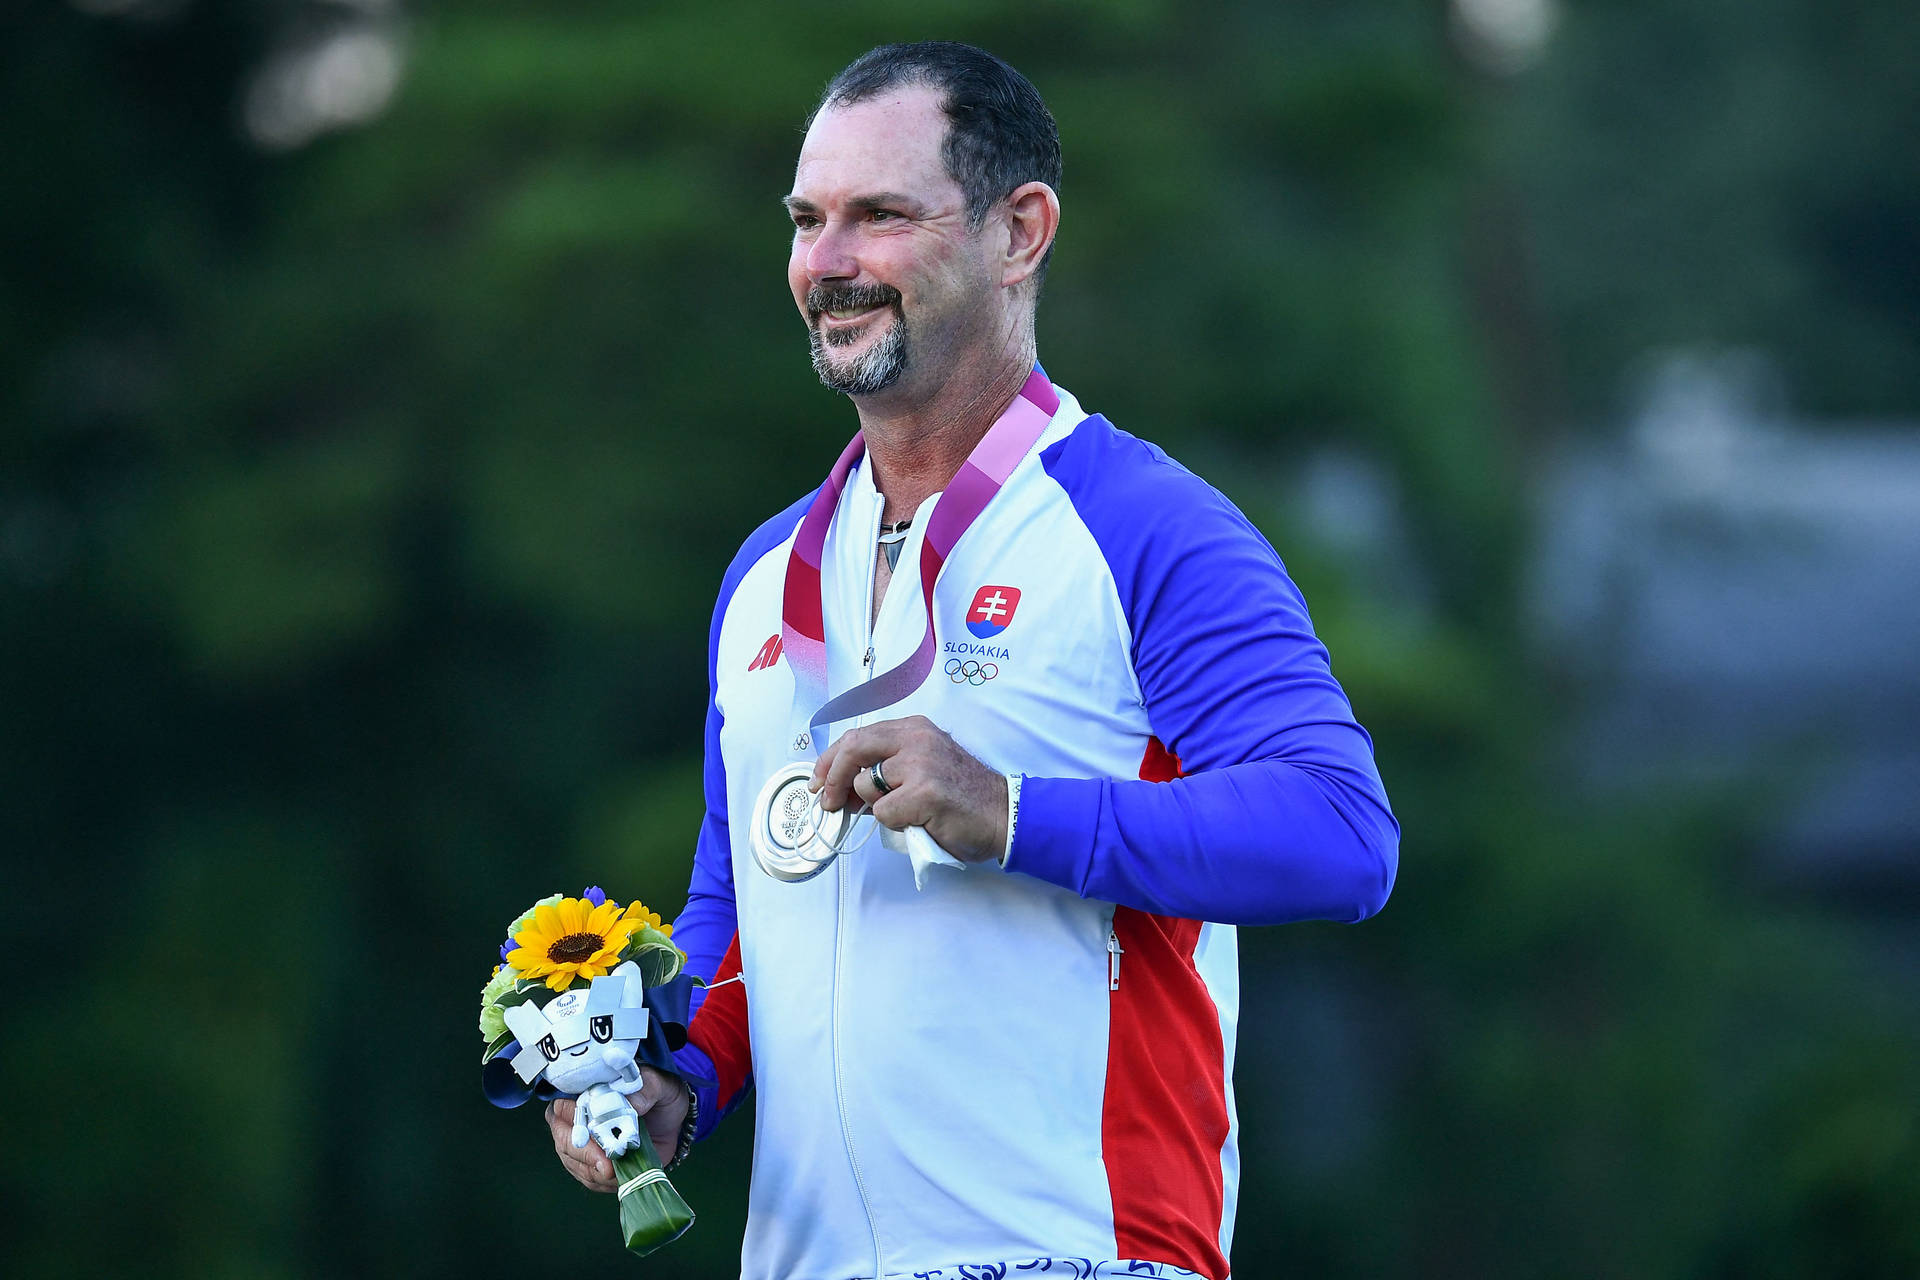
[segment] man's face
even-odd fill
[[[796,304],[808,324],[815,368],[827,386],[854,396],[935,388],[994,326],[999,301],[987,267],[986,238],[967,230],[963,191],[946,171],[939,152],[948,126],[935,89],[909,85],[867,101],[820,111],[805,139],[787,205],[795,226],[788,278]]]

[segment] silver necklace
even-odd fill
[[[884,523],[880,524],[879,546],[885,557],[890,574],[895,570],[909,529],[913,520],[910,518],[891,524]]]

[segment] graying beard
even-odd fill
[[[831,390],[852,396],[874,394],[892,385],[903,373],[907,364],[907,335],[904,317],[896,310],[893,324],[886,336],[849,366],[830,363],[828,348],[854,341],[856,335],[848,335],[844,338],[824,339],[819,328],[809,329],[809,337],[813,366],[822,383]]]

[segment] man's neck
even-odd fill
[[[897,405],[880,396],[856,400],[874,483],[885,499],[884,521],[893,522],[910,517],[930,495],[945,489],[971,452],[1015,397],[1031,373],[1035,361],[1030,340],[1000,354],[994,359],[958,369],[928,396],[910,405]]]

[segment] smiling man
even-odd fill
[[[1395,877],[1398,835],[1371,753],[1281,561],[1228,500],[1152,446],[1089,414],[1036,364],[1036,303],[1060,220],[1060,153],[1053,119],[1030,83],[995,57],[965,45],[934,42],[876,48],[835,77],[810,123],[785,205],[793,226],[788,278],[822,383],[851,398],[860,429],[822,485],[751,535],[725,575],[711,633],[705,817],[677,939],[710,985],[680,1059],[691,1085],[647,1069],[635,1102],[665,1159],[703,1137],[755,1088],[758,1121],[742,1275],[753,1280],[902,1279],[930,1274],[1227,1275],[1239,1170],[1231,1073],[1239,1002],[1235,925],[1360,919],[1380,908]],[[549,1110],[560,1158],[586,1186],[614,1189],[603,1154],[571,1147],[571,1103]]]

